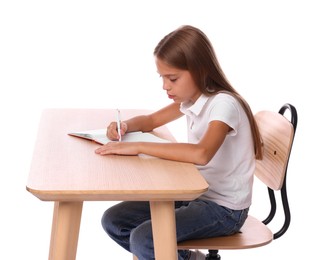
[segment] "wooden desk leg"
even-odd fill
[[[177,260],[177,250],[176,229],[174,209],[174,201],[151,201],[150,204],[152,224],[154,245],[155,255],[155,259],[160,260]]]
[[[49,260],[76,260],[76,255],[77,247],[80,225],[82,210],[83,202],[55,202],[52,226],[50,248],[49,256]]]

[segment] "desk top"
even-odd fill
[[[100,145],[93,142],[74,137],[68,135],[68,132],[105,128],[110,121],[115,120],[115,110],[109,109],[48,109],[43,111],[41,118],[27,185],[27,190],[40,199],[48,201],[131,200],[151,201],[168,200],[191,200],[198,197],[207,190],[208,185],[193,164],[171,161],[144,155],[136,156],[122,156],[114,155],[102,156],[98,155],[93,151]],[[173,137],[165,126],[154,130],[155,135],[174,141]],[[135,115],[149,113],[147,110],[122,110],[122,119],[124,120]]]

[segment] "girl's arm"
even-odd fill
[[[203,137],[198,144],[180,143],[160,143],[138,142],[131,143],[119,142],[111,142],[97,149],[96,153],[103,155],[113,154],[126,155],[136,155],[141,153],[165,159],[193,163],[199,165],[206,165],[215,154],[222,144],[227,134],[230,130],[230,127],[226,124],[220,121],[211,121]]]
[[[126,129],[130,132],[135,131],[140,131],[147,132],[151,131],[156,128],[166,124],[177,119],[183,115],[181,111],[180,110],[180,104],[178,103],[171,103],[171,104],[153,113],[148,115],[138,116],[131,119],[124,121],[127,125],[128,129]]]
[[[121,122],[121,135],[123,135],[127,132],[140,131],[144,132],[148,132],[158,127],[177,119],[183,115],[180,110],[180,104],[176,103],[171,103],[171,104],[151,114],[147,115],[143,115],[137,116],[127,120]],[[119,138],[117,128],[117,123],[112,121],[108,127],[108,132],[107,132],[109,140],[118,140]]]

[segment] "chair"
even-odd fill
[[[261,221],[254,217],[249,215],[239,233],[230,236],[216,237],[204,239],[191,240],[178,243],[178,249],[208,249],[206,260],[221,259],[218,250],[245,249],[264,246],[283,235],[287,230],[290,224],[291,217],[286,188],[286,176],[288,163],[297,125],[297,112],[295,107],[287,103],[280,108],[279,113],[275,112],[265,111],[258,112],[255,116],[261,135],[263,144],[263,159],[256,162],[256,168],[255,175],[267,186],[270,204],[270,212],[265,220]],[[277,232],[273,233],[267,225],[272,221],[275,215],[277,207],[275,196],[275,192],[280,192],[284,215],[284,224]],[[290,113],[290,120],[284,115],[287,109]]]

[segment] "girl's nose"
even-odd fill
[[[169,84],[167,84],[164,80],[163,83],[163,90],[169,90],[170,88]]]

